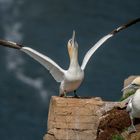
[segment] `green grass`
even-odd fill
[[[132,92],[128,92],[125,97],[120,97],[122,98],[118,101],[122,101],[126,99],[127,99],[127,98],[135,93],[134,91],[130,91]]]
[[[120,135],[113,135],[112,138],[112,140],[124,140],[124,138]]]

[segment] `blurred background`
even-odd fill
[[[140,1],[138,0],[91,0],[22,0],[0,0],[0,38],[6,39],[20,43],[33,48],[45,54],[57,62],[61,66],[66,69],[69,67],[69,60],[67,52],[67,41],[71,38],[73,29],[76,31],[76,38],[79,45],[79,59],[81,63],[84,56],[87,51],[93,45],[102,37],[120,25],[140,16]],[[52,95],[59,95],[59,85],[43,67],[27,55],[15,50],[0,47],[0,139],[5,140],[41,140],[47,129],[47,117],[50,99]],[[140,57],[140,23],[138,23],[125,30],[109,40],[97,51],[88,64],[85,73],[85,79],[81,87],[77,90],[77,94],[81,96],[100,96],[106,100],[111,100],[115,101],[120,99],[124,79],[131,75],[140,75],[140,67],[139,63]]]

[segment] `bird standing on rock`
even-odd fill
[[[56,81],[61,83],[60,86],[60,96],[66,96],[66,93],[74,91],[75,97],[79,97],[76,94],[76,90],[78,89],[81,84],[84,78],[84,71],[88,62],[90,58],[101,45],[110,38],[114,36],[115,34],[128,27],[140,21],[140,18],[138,18],[134,20],[129,22],[129,23],[123,25],[114,30],[110,33],[99,40],[86,54],[84,58],[81,66],[79,65],[78,58],[78,45],[75,39],[75,31],[73,31],[73,33],[72,37],[68,42],[68,46],[67,44],[70,60],[70,64],[68,70],[65,70],[63,69],[51,59],[48,57],[31,48],[9,41],[4,40],[0,40],[0,45],[1,45],[12,48],[17,49],[27,54],[44,66],[51,74]]]
[[[130,99],[127,105],[127,108],[126,109],[129,114],[131,121],[131,125],[128,129],[129,133],[137,131],[136,130],[136,129],[134,125],[133,120],[135,118],[140,118],[140,77],[135,78],[133,81],[132,81],[130,85],[127,86],[123,89],[121,90],[123,91],[127,89],[134,89],[135,91],[134,95]]]

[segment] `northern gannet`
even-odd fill
[[[131,97],[127,105],[127,108],[126,109],[129,114],[131,121],[131,125],[128,129],[129,133],[137,131],[136,130],[136,129],[133,123],[133,119],[136,118],[140,118],[140,77],[135,78],[133,81],[132,81],[130,85],[127,86],[123,89],[121,90],[123,91],[127,89],[134,89],[135,91],[134,95]]]
[[[63,69],[51,59],[47,56],[46,56],[31,48],[18,44],[14,42],[4,40],[0,40],[0,45],[1,45],[12,48],[17,49],[27,54],[34,59],[44,66],[50,72],[54,79],[58,82],[60,82],[60,96],[66,96],[66,93],[74,91],[75,96],[77,96],[75,92],[82,82],[84,78],[84,71],[88,62],[90,58],[101,45],[107,40],[112,37],[117,33],[126,28],[140,21],[140,18],[138,18],[134,20],[129,22],[129,23],[123,25],[114,30],[99,40],[85,55],[81,66],[79,65],[78,58],[78,44],[75,39],[75,30],[73,33],[72,37],[68,42],[67,46],[70,59],[70,64],[68,70],[65,70]]]

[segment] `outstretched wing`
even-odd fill
[[[119,32],[124,29],[140,21],[140,18],[138,18],[134,20],[129,22],[128,23],[121,26],[114,30],[110,33],[102,38],[88,51],[84,57],[81,67],[82,70],[84,70],[90,58],[101,45],[110,38],[112,37]]]
[[[84,70],[90,58],[99,47],[108,39],[114,35],[111,34],[109,34],[99,40],[86,54],[84,57],[81,67],[82,70]]]
[[[57,64],[51,59],[48,57],[44,55],[33,49],[28,47],[24,47],[24,46],[13,42],[4,40],[0,40],[0,45],[1,45],[12,48],[18,49],[22,51],[23,52],[24,52],[37,61],[45,67],[51,74],[57,82],[61,82],[63,80],[64,76],[65,70],[64,70]]]

